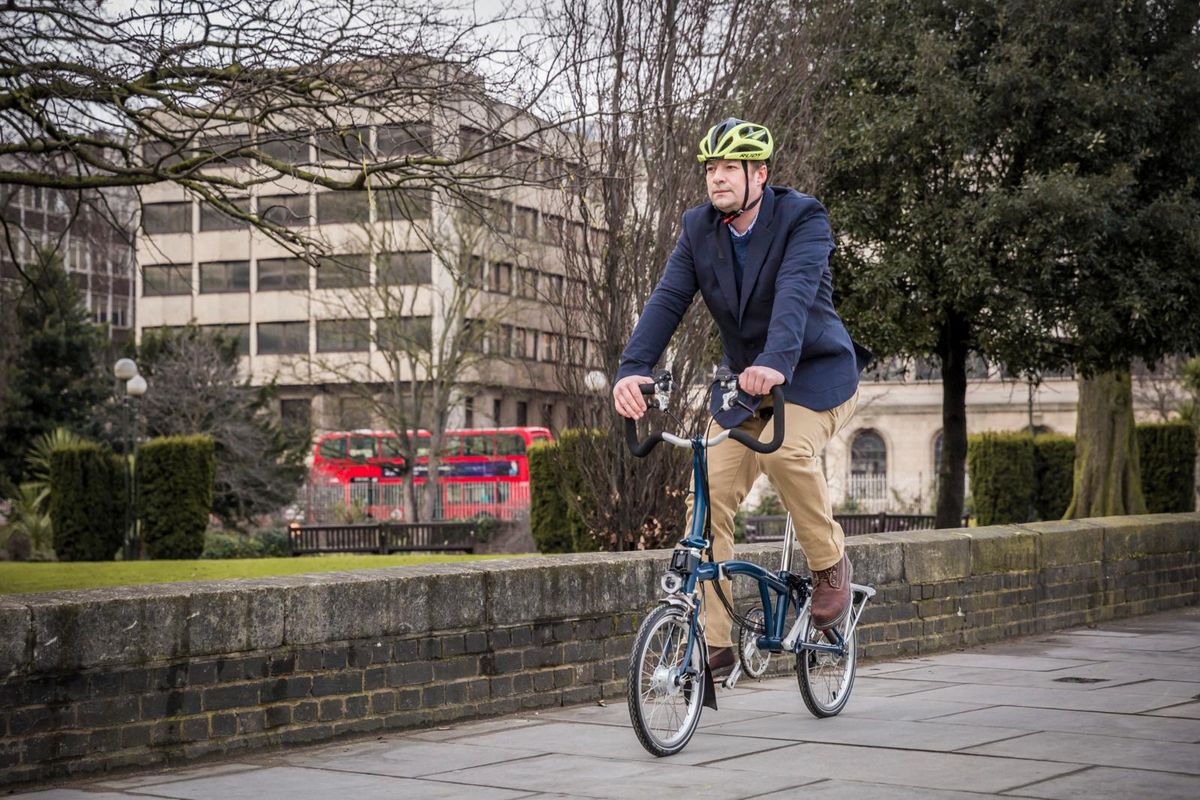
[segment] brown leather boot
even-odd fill
[[[852,566],[844,552],[841,560],[828,569],[813,572],[813,588],[810,611],[814,626],[821,629],[825,629],[837,626],[845,619],[850,607],[850,586],[852,579]]]
[[[736,660],[733,647],[718,647],[716,648],[711,648],[709,652],[708,665],[713,678],[715,680],[722,678],[732,673]]]

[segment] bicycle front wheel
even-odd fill
[[[822,718],[837,715],[843,709],[849,698],[854,683],[856,667],[856,631],[848,633],[851,614],[847,614],[842,623],[835,627],[845,644],[844,653],[840,655],[834,653],[806,650],[797,654],[796,668],[800,691],[806,706],[815,717]],[[810,616],[805,622],[803,642],[833,644],[836,638],[815,627]]]
[[[699,720],[704,699],[705,684],[702,678],[705,654],[702,640],[698,636],[692,653],[691,666],[695,671],[695,677],[684,673],[688,666],[685,661],[691,622],[689,614],[683,609],[673,606],[659,606],[643,620],[637,635],[629,669],[628,702],[632,724],[639,740],[646,750],[656,756],[673,755],[684,748],[694,732]]]

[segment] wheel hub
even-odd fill
[[[679,669],[659,665],[654,671],[650,683],[652,691],[658,696],[673,696],[679,693],[681,689],[678,679]]]

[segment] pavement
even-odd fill
[[[718,695],[719,711],[704,710],[698,732],[680,755],[656,760],[638,745],[623,701],[548,710],[512,717],[245,756],[218,763],[95,779],[12,796],[24,800],[127,800],[151,798],[243,800],[329,798],[673,798],[809,796],[823,800],[981,800],[985,798],[1200,799],[1200,606],[927,657],[862,663],[848,707],[837,717],[820,721],[807,713],[793,677],[745,682]]]

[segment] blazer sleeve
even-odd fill
[[[765,347],[753,363],[757,366],[765,366],[776,370],[784,376],[785,383],[790,383],[801,352],[801,347],[809,313],[814,303],[832,247],[831,231],[826,210],[814,200],[812,209],[802,216],[790,232],[776,280],[775,294]]]
[[[658,361],[695,296],[698,286],[690,243],[685,224],[675,247],[668,259],[663,276],[652,293],[622,354],[615,381],[631,375],[648,375]]]

